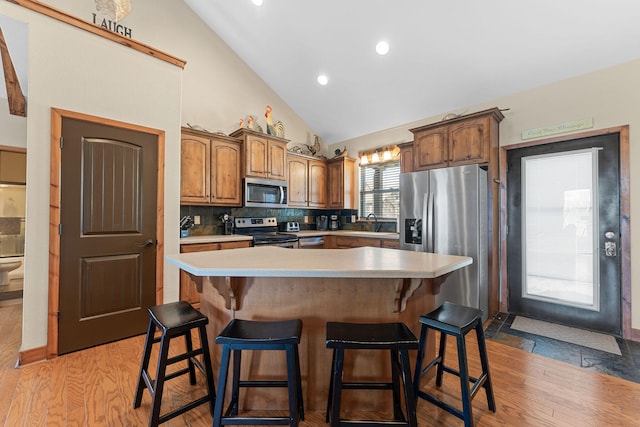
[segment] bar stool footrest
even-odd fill
[[[479,378],[468,376],[469,381],[474,384],[473,385],[470,391],[470,399],[473,400],[473,398],[481,386],[483,386],[487,379],[487,374],[482,374]],[[460,377],[459,371],[444,365],[443,364],[442,368],[444,372],[450,373],[459,377]],[[421,372],[425,373],[429,370],[426,368]]]
[[[375,390],[389,390],[393,389],[393,383],[389,382],[342,382],[342,389],[353,389],[366,390],[370,389]]]
[[[464,420],[464,412],[446,403],[434,396],[430,395],[423,391],[418,391],[417,396],[426,400],[430,402],[452,414]]]
[[[210,401],[209,396],[204,396],[191,402],[182,407],[181,407],[159,417],[159,425],[190,410],[194,408]]]
[[[287,417],[245,417],[239,416],[237,417],[226,417],[221,420],[221,425],[289,425],[291,420]]]
[[[247,387],[280,388],[280,387],[284,388],[288,387],[288,382],[285,380],[240,380],[239,383],[239,387]]]
[[[408,423],[406,421],[392,420],[345,420],[341,419],[339,422],[340,427],[345,426],[371,427],[388,426],[407,427]]]

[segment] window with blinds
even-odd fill
[[[365,218],[368,214],[373,213],[380,219],[396,219],[399,215],[399,186],[400,160],[371,165],[360,166],[360,216]]]

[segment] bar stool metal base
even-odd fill
[[[134,408],[140,407],[144,388],[148,390],[152,397],[151,412],[149,426],[154,427],[204,403],[209,403],[211,412],[213,415],[215,392],[206,329],[208,318],[195,309],[188,303],[184,301],[179,301],[148,308],[150,320],[145,341],[145,346],[134,401]],[[199,369],[205,376],[207,385],[207,394],[191,402],[164,415],[160,415],[162,397],[165,381],[187,374],[191,385],[196,385],[195,367]],[[179,337],[185,337],[186,352],[173,357],[168,357],[170,341]],[[155,379],[152,379],[148,371],[150,358],[153,344],[160,342],[159,353]],[[167,366],[187,360],[187,367],[166,375]],[[200,348],[193,349],[191,333],[192,329],[198,329],[200,337]],[[161,329],[161,336],[154,338],[156,328]],[[197,359],[197,355],[202,355],[202,363]]]
[[[298,345],[301,339],[302,321],[298,319],[282,321],[257,321],[233,319],[216,338],[216,344],[223,344],[218,383],[218,392],[215,403],[213,427],[218,427],[222,425],[284,425],[297,426],[300,420],[304,420],[304,411]],[[256,387],[284,387],[288,389],[289,411],[289,417],[247,416],[240,416],[238,410],[239,390],[243,387],[247,388]],[[287,380],[240,380],[241,357],[242,350],[282,350],[286,352],[287,364]],[[223,410],[230,358],[233,351],[233,367],[231,400],[225,412]]]
[[[395,323],[365,324],[337,322],[328,322],[326,326],[326,347],[333,349],[332,369],[327,406],[326,419],[334,427],[349,425],[368,426],[400,426],[413,427],[417,426],[414,391],[412,383],[408,350],[418,348],[418,340],[404,323]],[[349,420],[340,418],[341,402],[341,392],[345,389],[372,390],[391,390],[393,395],[393,404],[394,420]],[[392,376],[391,381],[343,382],[344,353],[345,349],[363,349],[388,350],[390,354]],[[403,412],[401,396],[401,383],[403,387],[405,402],[405,407]]]
[[[471,402],[481,388],[485,389],[489,409],[495,413],[496,409],[489,369],[486,347],[482,325],[482,311],[477,309],[448,302],[444,302],[442,306],[435,310],[420,317],[421,328],[420,343],[416,365],[414,382],[416,399],[421,398],[434,404],[463,420],[466,427],[473,427],[473,419]],[[455,407],[420,389],[420,377],[435,366],[437,370],[436,377],[436,386],[440,387],[442,383],[443,372],[447,372],[459,376],[461,387],[462,410]],[[478,379],[469,375],[465,337],[472,330],[476,331],[482,371]],[[441,332],[438,355],[423,368],[424,349],[429,328]],[[446,335],[456,336],[458,356],[459,370],[453,369],[445,365]]]

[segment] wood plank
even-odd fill
[[[45,363],[40,366],[34,365],[23,369],[32,369],[34,372],[34,382],[31,394],[31,398],[28,406],[25,426],[39,427],[44,425],[48,417],[48,404],[51,394],[51,385],[50,381],[54,364]]]
[[[47,363],[51,365],[50,390],[50,395],[48,403],[48,410],[46,420],[49,425],[60,426],[67,425],[67,365],[68,358],[56,358]]]
[[[93,347],[82,352],[81,357],[84,379],[84,404],[87,423],[91,426],[101,426],[106,425],[106,413],[103,381],[100,375],[100,364],[104,362],[99,356],[98,347]]]
[[[7,369],[3,368],[2,382],[0,384],[0,396],[3,396],[0,400],[0,425],[7,426],[6,420],[13,401],[18,391],[18,384],[20,380],[21,370],[11,368]]]
[[[26,422],[30,399],[32,396],[34,380],[37,369],[20,369],[19,379],[16,383],[14,396],[11,402],[5,422],[5,426],[15,426],[22,425]]]
[[[85,402],[85,381],[82,364],[83,354],[81,351],[64,356],[67,360],[67,382],[66,396],[67,406],[67,426],[86,426],[87,423],[84,406]]]

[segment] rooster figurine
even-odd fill
[[[253,130],[257,131],[262,133],[263,131],[260,125],[254,122],[254,120],[253,116],[249,115],[247,121],[247,128]]]
[[[284,136],[284,126],[282,122],[278,121],[274,124],[271,116],[272,108],[267,104],[265,114],[267,126],[267,133],[271,135],[283,138]]]

